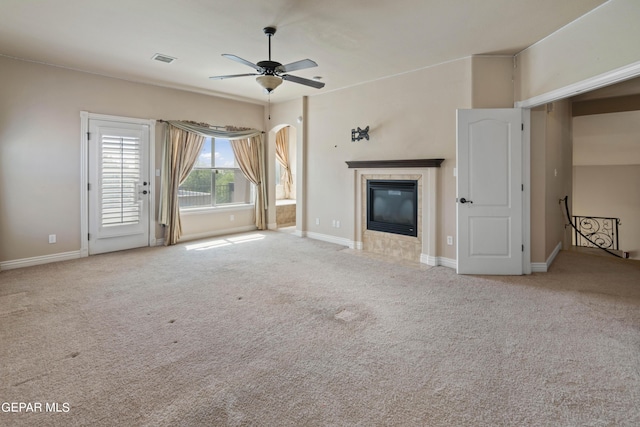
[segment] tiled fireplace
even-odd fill
[[[442,159],[435,159],[439,161],[436,166],[428,166],[392,167],[388,169],[384,162],[382,167],[376,167],[378,163],[356,168],[349,165],[354,169],[356,218],[355,231],[356,248],[387,256],[406,260],[431,264],[430,257],[435,257],[436,232],[435,228],[437,191],[437,172]],[[367,223],[368,210],[367,206],[367,182],[380,181],[417,182],[417,230],[415,236],[367,229]],[[398,209],[407,209],[406,197],[391,198],[386,203],[393,203],[394,199],[406,205]]]

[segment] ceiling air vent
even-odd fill
[[[177,58],[172,57],[165,55],[156,53],[152,58],[154,60],[166,63],[171,63],[177,59]]]

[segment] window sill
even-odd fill
[[[186,216],[207,214],[211,214],[221,212],[225,212],[234,211],[232,212],[255,210],[255,204],[244,204],[224,206],[212,207],[207,207],[188,209],[180,209],[180,216]]]

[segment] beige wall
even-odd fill
[[[517,55],[516,100],[525,100],[590,78],[640,61],[640,26],[637,21],[640,14],[640,2],[636,0],[611,0],[598,8],[523,51]]]
[[[264,106],[154,86],[135,83],[59,68],[0,57],[0,200],[0,261],[10,261],[80,250],[80,111],[130,117],[160,119],[184,119],[208,122],[214,124],[230,124],[264,129]],[[235,216],[235,221],[230,222],[228,212],[218,215],[202,215],[192,221],[185,217],[185,232],[196,234],[219,229],[249,226],[251,222],[242,212]],[[158,142],[162,135],[158,125],[156,148],[156,168],[160,167],[161,150]],[[58,243],[48,244],[48,234],[56,234]],[[156,193],[159,189],[159,179],[156,179]]]
[[[298,197],[298,204],[304,199],[308,205],[302,230],[357,242],[353,172],[348,169],[345,162],[351,160],[377,160],[431,158],[446,158],[438,173],[436,243],[436,256],[455,260],[455,246],[446,245],[446,236],[453,236],[455,241],[456,220],[455,207],[456,181],[452,171],[456,165],[456,133],[455,124],[456,108],[503,108],[513,106],[513,63],[511,58],[480,56],[461,60],[331,93],[309,97],[304,123],[307,127],[306,156],[303,163],[307,197]],[[272,108],[272,119],[277,123],[290,123],[302,114],[303,106],[296,103]],[[370,140],[351,142],[350,137],[351,128],[370,126]],[[340,228],[332,227],[333,220],[340,221]]]
[[[573,118],[574,136],[574,144],[573,165],[619,165],[640,164],[640,111],[623,112],[582,116]]]
[[[570,244],[570,230],[565,229],[566,220],[563,211],[563,205],[558,202],[566,196],[572,199],[572,135],[570,102],[566,100],[533,109],[531,113],[531,221],[531,263],[543,263],[547,262],[559,243],[565,250]]]
[[[565,100],[531,110],[531,155],[531,259],[532,263],[543,263],[547,262],[559,243],[565,250],[570,244],[569,231],[565,229],[565,217],[563,213],[563,205],[558,202],[567,195],[571,201],[572,165],[572,138],[570,102]]]
[[[531,166],[530,179],[531,183],[530,200],[531,234],[531,258],[532,262],[545,262],[547,258],[546,247],[546,181],[547,177],[546,168],[546,127],[547,123],[546,114],[546,107],[539,107],[531,110],[530,152]]]
[[[632,259],[640,259],[640,193],[637,189],[637,185],[640,181],[640,165],[605,165],[601,166],[574,166],[574,179],[573,206],[572,215],[610,217],[621,218],[619,229],[619,246],[621,250],[629,252]]]
[[[510,108],[514,106],[514,61],[513,57],[497,56],[474,56],[472,59],[472,108]]]
[[[434,158],[445,158],[444,162],[439,172],[437,210],[438,222],[437,252],[439,256],[455,259],[455,246],[446,246],[446,235],[455,236],[456,221],[455,210],[455,136],[456,108],[471,108],[471,59],[468,58],[422,70],[308,98],[308,105],[305,114],[306,155],[304,164],[306,181],[305,193],[307,205],[305,221],[307,231],[352,241],[355,237],[355,224],[354,175],[344,162],[351,160],[376,160]],[[370,140],[351,142],[351,128],[370,126]],[[332,220],[340,221],[340,228],[332,227]]]
[[[565,228],[566,218],[559,200],[567,196],[572,200],[572,132],[571,105],[568,99],[551,104],[546,112],[545,173],[545,261],[549,257],[560,242],[564,250],[570,246],[570,230]],[[543,260],[531,261],[535,262]]]

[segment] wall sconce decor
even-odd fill
[[[369,130],[369,126],[368,125],[365,129],[361,129],[360,127],[351,130],[351,138],[352,142],[357,141],[359,141],[363,139],[369,140],[369,136],[368,134]]]

